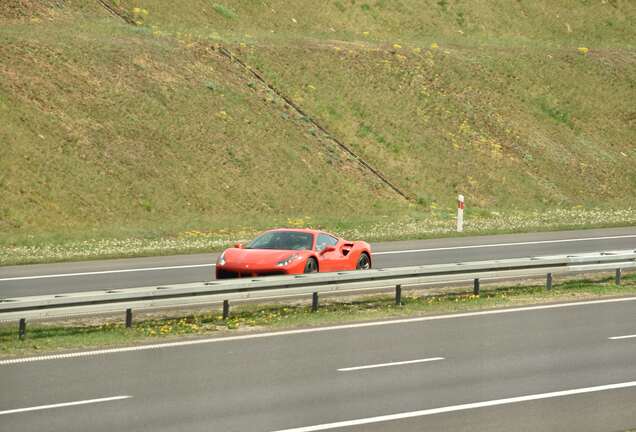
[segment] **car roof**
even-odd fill
[[[266,231],[285,231],[302,232],[314,234],[322,234],[322,233],[330,235],[334,237],[338,237],[322,230],[318,230],[309,228],[274,228],[276,229],[271,229]]]

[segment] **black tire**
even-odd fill
[[[305,266],[304,273],[311,273],[318,272],[318,265],[316,259],[312,257],[311,257],[309,258],[308,258]]]
[[[367,270],[371,269],[371,261],[369,255],[365,252],[363,252],[360,256],[357,263],[356,268],[358,270]]]

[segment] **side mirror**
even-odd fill
[[[336,247],[332,245],[326,245],[320,252],[321,255],[326,253],[331,252],[336,250]]]
[[[244,247],[242,243],[236,243],[234,246],[234,247],[239,249],[243,249],[243,247]]]

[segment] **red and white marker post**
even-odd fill
[[[463,230],[463,223],[464,201],[464,196],[460,194],[459,196],[458,194],[457,205],[458,203],[457,210],[457,232],[462,232]]]

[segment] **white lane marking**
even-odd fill
[[[442,357],[435,357],[431,358],[412,360],[406,361],[385,363],[379,364],[352,367],[336,369],[341,372],[362,370],[369,369],[385,367],[404,365],[436,361],[443,360],[445,359]]]
[[[632,238],[636,238],[636,235],[623,235],[621,236],[607,236],[601,237],[579,238],[555,240],[531,241],[522,242],[500,243],[476,245],[445,247],[422,249],[416,249],[397,251],[374,252],[372,255],[385,255],[390,254],[411,253],[426,252],[450,250],[475,249],[476,248],[487,248],[502,247],[527,245],[561,243],[576,242],[615,239]]]
[[[375,256],[379,255],[396,254],[452,250],[500,247],[537,244],[562,243],[601,240],[629,238],[636,238],[636,235],[624,235],[620,236],[611,236],[569,239],[519,242],[488,244],[433,248],[375,252],[371,254]],[[87,272],[30,276],[22,277],[0,278],[0,282],[7,281],[28,280],[49,278],[70,277],[105,274],[135,272],[152,271],[204,267],[215,267],[215,264],[199,264],[197,265],[190,265],[143,268],[114,270]]]
[[[126,395],[117,396],[95,399],[84,400],[69,402],[55,404],[30,407],[0,411],[0,415],[4,415],[18,413],[50,409],[73,406],[91,404],[107,402],[125,399],[132,398],[132,396]]]
[[[475,317],[530,311],[564,308],[589,305],[606,304],[636,301],[636,297],[619,298],[534,306],[505,309],[499,309],[456,314],[441,315],[361,323],[322,327],[291,330],[276,332],[261,333],[233,336],[163,343],[108,349],[29,357],[0,360],[0,365],[20,364],[38,361],[93,356],[107,354],[130,352],[186,346],[242,340],[255,339],[332,331],[390,325],[405,324],[458,318]]]
[[[621,336],[609,337],[610,340],[619,340],[623,339],[636,338],[636,334],[632,334],[634,335],[627,335]]]
[[[0,282],[7,281],[27,280],[51,278],[70,277],[107,274],[137,272],[154,271],[167,270],[191,268],[210,267],[215,267],[215,264],[197,264],[195,265],[187,265],[175,266],[157,267],[141,268],[100,271],[84,272],[75,273],[55,274],[31,276],[19,277],[1,278]]]
[[[275,431],[276,432],[310,432],[385,422],[417,417],[488,407],[553,398],[575,395],[598,392],[632,387],[636,386],[636,381],[620,383],[545,393],[536,394],[486,401],[456,405],[401,413],[336,422],[304,427],[300,427]]]

